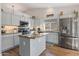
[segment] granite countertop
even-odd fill
[[[63,33],[61,33],[61,37],[65,37],[72,38],[79,38],[79,37],[70,35]]]
[[[33,39],[41,37],[46,35],[48,33],[39,33],[41,34],[37,34],[29,35],[19,35],[19,37],[28,38],[29,39]]]
[[[59,31],[41,31],[44,33],[59,33]]]
[[[23,34],[19,32],[15,32],[17,33],[3,33],[0,35],[10,35],[15,34],[13,35],[18,34]]]

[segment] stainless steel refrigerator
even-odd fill
[[[70,49],[79,50],[79,18],[75,18],[71,17],[72,18],[64,18],[60,19],[59,23],[60,25],[60,32],[59,41],[59,45],[62,47]]]

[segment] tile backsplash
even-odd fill
[[[18,27],[16,26],[3,26],[2,30],[6,32],[4,33],[17,33],[18,31]]]

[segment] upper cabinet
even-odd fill
[[[27,21],[29,19],[27,19],[29,15],[26,14],[21,12],[22,11],[17,11],[13,8],[17,6],[16,5],[14,6],[10,5],[12,4],[6,5],[8,4],[2,4],[1,7],[1,24],[4,25],[13,25],[18,26],[19,25],[21,20],[23,21]]]
[[[1,10],[1,24],[4,25],[10,25],[11,23],[11,16],[12,18],[11,13],[8,13],[2,9]]]
[[[14,11],[14,14],[12,9],[9,9],[11,8],[5,5],[7,4],[2,4],[1,7],[1,24],[4,25],[19,25],[19,20],[20,18],[17,14],[16,16]]]
[[[35,27],[39,27],[42,23],[42,21],[40,21],[44,19],[36,19],[38,18],[34,19],[31,19],[32,25]]]
[[[48,18],[46,19],[45,20],[45,30],[47,31],[51,31],[58,32],[59,30],[59,19],[55,18]]]
[[[21,15],[18,14],[18,16],[16,13],[12,15],[12,25],[14,25],[18,26],[20,23]]]

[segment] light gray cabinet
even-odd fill
[[[12,36],[14,35],[6,35],[8,36],[4,35],[2,37],[2,42],[1,40],[2,44],[1,42],[2,46],[2,49],[0,50],[4,51],[12,48],[17,45],[19,45],[19,37],[16,35]]]
[[[6,36],[2,36],[2,51],[4,51],[10,49],[13,45],[13,37],[11,36],[7,37],[9,36],[4,37]]]
[[[47,18],[49,19],[45,19],[45,30],[48,31],[58,32],[59,30],[59,19]]]
[[[33,39],[31,39],[24,37],[20,37],[20,49],[19,52],[20,50],[20,55],[23,56],[39,56],[46,48],[46,43],[45,36],[39,36],[41,37],[37,37]]]
[[[31,25],[36,27],[39,26],[40,26],[40,20],[38,19],[32,19],[29,21],[33,24]]]
[[[18,15],[13,15],[13,14],[8,12],[2,11],[1,14],[1,21],[2,25],[17,25],[18,27],[21,17]]]
[[[11,10],[8,6],[8,4],[1,4],[1,25],[10,25],[11,23],[11,19],[12,15],[11,14]]]
[[[45,40],[46,36],[42,36],[40,37],[34,39],[36,40],[30,40],[30,51],[31,55],[30,53],[31,56],[36,56],[41,54],[46,48],[46,38]],[[34,51],[34,52],[33,53],[33,51]]]
[[[35,24],[36,26],[40,26],[42,23],[40,19],[35,19]]]
[[[4,25],[10,25],[11,23],[11,18],[12,16],[10,15],[12,14],[4,11],[2,11],[1,14],[1,24]]]
[[[19,45],[19,36],[13,36],[14,41],[15,45],[14,43],[15,47],[17,45]]]
[[[12,15],[12,13],[6,12],[0,12],[2,13],[1,16],[1,21],[2,25],[17,25],[18,26],[20,22],[21,16],[17,15]]]
[[[15,13],[15,11],[13,12],[10,8],[5,5],[7,4],[3,4],[1,8],[1,24],[4,25],[17,25],[18,27],[19,23],[19,22],[21,18],[21,16],[19,14],[19,12]],[[5,7],[5,8],[4,9],[4,7]],[[7,11],[8,10],[10,11]]]
[[[18,15],[13,15],[12,18],[12,25],[17,25],[18,26],[20,22],[21,17]]]
[[[46,37],[47,44],[48,43],[58,44],[58,33],[48,33]]]
[[[1,11],[2,9],[1,14],[1,19],[2,17],[1,21],[2,25],[17,25],[18,27],[20,20],[25,21],[28,19],[25,19],[29,17],[30,16],[26,14],[21,12],[22,11],[16,11],[15,8],[13,10],[12,4],[1,4]],[[16,7],[16,6],[17,5],[13,6]]]
[[[34,19],[30,18],[28,19],[29,21],[29,26],[30,28],[34,27]]]

